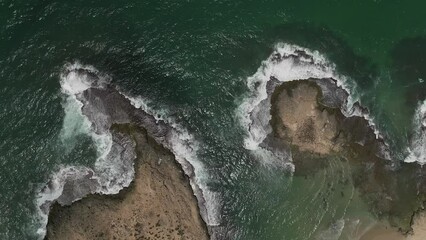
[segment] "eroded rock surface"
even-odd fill
[[[188,179],[175,160],[173,155],[147,135],[145,130],[135,126],[127,125],[113,125],[113,129],[132,138],[136,145],[137,158],[135,162],[135,179],[128,188],[124,189],[117,195],[90,195],[77,202],[65,207],[55,204],[50,213],[46,239],[52,240],[57,239],[146,239],[192,239],[197,240],[208,239],[207,228],[200,216],[197,201],[193,193]]]
[[[108,151],[97,159],[92,170],[88,167],[71,167],[61,170],[59,178],[53,178],[42,193],[60,192],[60,196],[41,204],[41,209],[45,214],[49,214],[46,239],[194,239],[209,239],[209,230],[203,219],[208,219],[201,189],[196,184],[192,184],[195,177],[194,168],[183,155],[176,151],[176,145],[191,154],[192,138],[179,138],[184,130],[163,120],[157,119],[145,109],[134,107],[131,97],[121,94],[117,88],[99,77],[97,72],[90,69],[73,69],[65,74],[71,74],[72,80],[82,84],[82,91],[69,91],[82,105],[82,113],[91,124],[91,128],[96,136],[111,145]]]
[[[288,140],[292,145],[296,146],[302,151],[307,151],[320,154],[329,154],[340,150],[342,146],[341,140],[339,137],[339,131],[335,116],[324,109],[320,109],[318,103],[319,93],[318,88],[310,84],[301,84],[295,88],[278,92],[274,99],[278,104],[275,105],[275,116],[277,119],[275,129],[280,138]]]
[[[352,182],[374,214],[389,221],[392,226],[406,233],[412,230],[411,226],[415,212],[423,210],[423,204],[426,199],[426,169],[414,163],[406,163],[384,158],[388,155],[383,139],[377,138],[367,120],[359,116],[346,116],[341,112],[342,105],[347,99],[347,95],[339,93],[339,88],[329,79],[311,79],[283,83],[275,88],[271,100],[271,124],[273,131],[268,138],[269,142],[278,141],[292,152],[295,174],[308,175],[313,173],[320,168],[327,166],[327,158],[333,156],[349,162],[351,170]],[[356,104],[357,111],[363,112],[367,110]]]

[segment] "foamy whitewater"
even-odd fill
[[[133,161],[136,157],[134,150],[134,143],[129,139],[119,138],[121,145],[116,143],[117,136],[113,135],[109,130],[98,126],[84,114],[82,109],[86,104],[81,100],[83,92],[91,88],[103,89],[110,81],[110,77],[91,66],[74,63],[65,66],[60,77],[61,93],[63,97],[63,106],[65,113],[60,139],[67,151],[72,150],[77,136],[83,134],[90,137],[97,150],[97,156],[93,169],[86,166],[60,166],[60,170],[52,174],[49,182],[42,187],[36,199],[40,218],[40,228],[38,232],[41,240],[45,236],[48,217],[50,207],[55,201],[66,205],[78,200],[91,193],[115,194],[125,187],[129,186],[134,177]],[[244,140],[244,147],[252,152],[267,165],[281,166],[294,172],[291,152],[279,151],[272,151],[263,145],[265,140],[272,130],[269,124],[271,104],[270,100],[273,89],[278,83],[300,80],[330,78],[336,80],[337,85],[346,91],[349,95],[347,100],[341,109],[342,113],[347,116],[360,116],[366,118],[378,138],[383,138],[375,126],[373,118],[359,107],[360,100],[358,96],[356,84],[348,78],[337,73],[335,65],[331,63],[322,55],[318,52],[294,45],[280,43],[275,46],[274,51],[269,58],[263,61],[255,74],[247,79],[248,94],[236,111],[241,124],[247,134]],[[207,184],[210,180],[205,168],[196,155],[201,145],[184,127],[171,117],[166,108],[159,110],[153,108],[149,100],[140,96],[131,96],[120,89],[116,89],[122,96],[128,99],[135,109],[142,110],[167,126],[168,133],[165,139],[159,143],[172,152],[185,173],[189,177],[191,186],[199,204],[201,215],[208,226],[212,227],[221,225],[220,208],[221,198],[219,194],[210,190]],[[409,155],[404,161],[426,163],[426,119],[426,101],[419,105],[414,120],[415,131],[409,150]],[[65,184],[71,184],[76,191],[71,200],[63,196]],[[103,111],[91,112],[98,121],[108,121],[109,116],[103,115]],[[332,234],[341,234],[339,221],[335,230]],[[124,151],[125,160],[118,153]],[[213,231],[211,239],[216,239]],[[327,231],[323,236],[329,236]]]
[[[426,162],[426,99],[417,107],[413,121],[414,132],[411,141],[410,145],[407,150],[408,150],[409,154],[405,160],[405,162],[417,162],[423,166]]]
[[[62,166],[57,173],[52,174],[51,179],[40,191],[36,199],[39,212],[41,226],[37,232],[42,240],[46,233],[46,228],[50,206],[56,201],[63,205],[67,205],[82,198],[90,193],[116,194],[122,189],[129,186],[134,177],[133,161],[136,157],[134,142],[122,136],[115,136],[107,129],[97,126],[82,112],[84,104],[80,99],[83,92],[90,88],[102,88],[111,81],[108,76],[101,73],[93,67],[77,63],[66,65],[60,77],[61,91],[64,97],[63,106],[65,113],[63,125],[60,136],[63,143],[69,147],[74,145],[68,145],[78,134],[85,134],[90,136],[97,150],[97,158],[93,169],[83,166]],[[190,179],[190,183],[198,200],[202,217],[209,226],[215,226],[220,224],[219,213],[219,196],[208,189],[207,184],[208,178],[203,166],[197,157],[198,143],[193,136],[171,118],[166,117],[167,111],[156,111],[148,106],[149,101],[140,97],[130,97],[121,92],[119,93],[130,100],[133,107],[141,109],[154,117],[158,121],[164,121],[170,128],[169,138],[160,144],[172,151],[181,166]],[[98,121],[108,120],[108,116],[104,116],[102,111],[91,111],[92,117]],[[63,196],[64,187],[66,184],[73,185],[73,191],[71,200]],[[114,138],[120,138],[120,144],[117,144]],[[89,74],[93,74],[97,78],[91,78]]]
[[[92,193],[114,194],[124,187],[129,185],[134,175],[134,172],[123,176],[117,176],[122,178],[121,184],[111,185],[107,176],[107,169],[114,170],[114,165],[105,166],[111,163],[107,157],[112,148],[112,135],[108,132],[104,132],[99,134],[94,131],[92,124],[82,112],[83,103],[77,98],[81,93],[92,87],[101,87],[101,84],[106,83],[107,78],[101,78],[100,82],[93,82],[87,75],[79,74],[78,70],[83,70],[88,71],[94,74],[100,74],[93,66],[82,65],[79,63],[65,65],[64,69],[60,76],[61,92],[64,98],[63,107],[65,111],[65,115],[60,136],[62,142],[68,150],[75,144],[68,144],[73,142],[78,135],[85,134],[91,137],[96,147],[98,157],[96,161],[94,170],[83,166],[62,166],[59,172],[53,174],[47,186],[42,189],[36,199],[36,201],[41,219],[41,226],[38,231],[41,240],[46,233],[45,229],[48,219],[49,208],[53,202],[57,200],[62,195],[65,184],[69,181],[73,181],[78,179],[82,179],[86,176],[90,175],[92,179],[96,181],[96,188],[84,193],[78,198],[72,199],[72,202],[80,199],[86,195]]]
[[[61,84],[61,92],[66,96],[65,111],[65,120],[71,115],[78,115],[80,120],[82,118],[81,131],[74,129],[75,134],[83,133],[89,135],[96,146],[98,158],[95,163],[95,171],[101,187],[97,192],[104,194],[117,194],[124,186],[128,186],[134,177],[134,171],[120,175],[121,173],[115,171],[122,166],[117,165],[121,161],[116,161],[117,154],[113,154],[113,141],[111,133],[107,130],[101,131],[98,129],[94,129],[92,124],[87,117],[83,114],[81,110],[84,104],[78,99],[78,96],[91,87],[101,87],[109,82],[108,76],[102,74],[92,66],[85,66],[75,62],[74,64],[66,65],[65,70],[61,75],[60,85]],[[80,74],[78,70],[84,70],[99,76],[99,79],[95,82],[85,74]],[[71,117],[74,122],[70,121],[68,122],[64,121],[63,128],[64,130],[70,126],[66,124],[79,124],[76,119]],[[71,134],[61,135],[62,141],[67,137],[69,138],[76,137]],[[69,109],[66,107],[70,105],[75,105],[79,106],[77,109],[73,108]],[[67,133],[66,130],[61,133]]]
[[[158,121],[162,120],[171,127],[171,136],[165,147],[172,151],[176,159],[182,167],[185,173],[190,179],[190,183],[195,195],[197,196],[201,210],[205,209],[207,211],[201,214],[205,222],[210,226],[218,226],[220,223],[220,198],[219,194],[209,190],[207,183],[209,179],[202,164],[197,158],[197,153],[199,148],[199,144],[190,133],[186,130],[171,117],[166,117],[168,112],[165,108],[159,111],[149,107],[149,101],[139,96],[134,97],[120,92],[123,95],[128,99],[135,108],[141,109],[154,117]]]
[[[274,51],[269,58],[262,62],[256,73],[247,79],[247,85],[249,89],[249,94],[243,101],[237,110],[237,115],[243,128],[247,131],[247,136],[244,141],[244,147],[257,155],[262,156],[261,159],[268,164],[274,164],[285,161],[287,163],[291,163],[291,153],[281,153],[279,156],[260,146],[272,130],[269,124],[271,118],[270,111],[271,104],[270,100],[273,89],[268,89],[270,83],[274,87],[272,81],[284,82],[300,80],[331,78],[337,81],[337,86],[345,90],[349,95],[346,103],[341,110],[345,116],[359,116],[364,117],[375,132],[377,138],[382,138],[378,130],[375,126],[373,118],[369,114],[362,111],[355,103],[360,102],[359,96],[356,91],[357,87],[354,81],[349,81],[348,78],[337,73],[336,66],[328,61],[326,57],[315,51],[295,45],[280,43],[275,46]],[[276,156],[271,158],[272,155]]]

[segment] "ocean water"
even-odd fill
[[[347,163],[341,159],[330,159],[330,166],[306,178],[293,176],[290,169],[272,156],[256,153],[256,139],[263,134],[249,132],[244,116],[253,104],[248,103],[259,94],[251,88],[250,81],[269,74],[282,76],[283,81],[314,76],[335,76],[351,93],[351,97],[370,109],[369,117],[381,135],[385,137],[397,160],[426,162],[422,129],[426,95],[426,15],[422,12],[426,5],[423,1],[379,0],[315,1],[299,0],[263,1],[166,1],[22,1],[0,0],[0,204],[0,239],[37,239],[42,220],[37,205],[42,187],[60,170],[70,166],[94,168],[108,146],[107,138],[96,138],[69,91],[82,91],[85,87],[84,79],[76,77],[71,89],[62,82],[68,66],[78,64],[93,69],[128,96],[137,96],[142,107],[151,109],[158,118],[173,118],[186,142],[197,145],[193,153],[179,145],[175,148],[181,156],[189,154],[192,162],[198,166],[199,181],[210,193],[206,203],[210,212],[208,224],[215,227],[224,239],[351,239],[355,228],[376,221],[353,188],[349,187],[350,175]],[[274,51],[290,51],[296,48],[308,49],[320,63],[317,67],[291,64],[282,66],[268,66],[268,59]],[[261,75],[262,68],[270,71]]]

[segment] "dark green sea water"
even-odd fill
[[[273,45],[279,42],[299,45],[323,53],[357,88],[357,95],[370,110],[375,122],[401,160],[405,158],[415,109],[426,96],[426,86],[422,79],[426,79],[426,18],[424,1],[380,0],[334,0],[312,1],[303,0],[257,1],[224,0],[210,1],[150,1],[58,1],[0,0],[0,239],[35,239],[38,226],[35,198],[39,189],[61,165],[93,165],[96,158],[96,150],[89,136],[79,135],[71,141],[61,141],[61,131],[64,127],[64,100],[60,90],[59,78],[64,64],[77,61],[90,65],[112,77],[113,83],[130,93],[140,95],[150,100],[155,109],[168,109],[170,114],[176,116],[200,144],[199,159],[207,169],[210,188],[222,197],[217,199],[221,217],[220,226],[230,239],[332,239],[333,232],[344,219],[346,230],[355,219],[362,219],[367,225],[375,216],[370,216],[355,190],[341,185],[348,176],[347,165],[339,159],[333,159],[330,167],[306,179],[288,176],[282,169],[266,166],[243,148],[244,133],[235,112],[247,92],[247,78],[255,73],[261,63],[272,53]]]

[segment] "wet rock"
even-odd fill
[[[193,167],[183,159],[176,159],[172,151],[179,130],[172,127],[162,120],[158,120],[143,110],[134,107],[129,99],[118,91],[114,86],[100,80],[96,73],[86,69],[78,69],[72,74],[80,74],[82,78],[89,79],[90,87],[75,96],[83,103],[82,112],[92,124],[94,131],[94,138],[101,137],[109,146],[108,153],[96,162],[93,170],[86,168],[73,171],[64,170],[68,175],[58,178],[61,182],[53,184],[52,189],[63,184],[64,189],[59,198],[42,205],[46,215],[50,210],[46,239],[208,239],[208,228],[200,215],[207,216],[201,190],[195,186],[193,191],[190,182],[194,175]],[[106,193],[116,195],[100,195]]]
[[[208,231],[199,213],[197,200],[193,194],[187,177],[183,174],[172,153],[160,145],[147,135],[145,130],[134,125],[113,125],[114,131],[130,136],[136,144],[137,159],[135,163],[135,179],[129,187],[122,190],[116,195],[90,195],[66,207],[55,204],[50,213],[46,239],[155,239],[190,239],[197,240],[208,239]],[[157,164],[160,157],[162,159],[161,164]]]
[[[296,174],[304,175],[313,173],[319,169],[327,166],[327,158],[337,156],[348,161],[351,166],[352,182],[374,214],[389,221],[391,225],[405,232],[410,231],[414,213],[422,209],[423,203],[426,199],[426,169],[414,163],[405,163],[383,158],[387,150],[387,146],[382,138],[378,138],[366,119],[359,116],[345,116],[341,110],[349,97],[329,79],[311,79],[283,83],[274,90],[271,100],[271,126],[273,130],[268,137],[268,143],[279,141],[292,151]],[[365,114],[368,110],[359,105],[355,105],[356,111]]]

